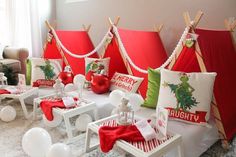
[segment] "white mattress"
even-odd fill
[[[217,130],[212,120],[210,123],[212,127],[211,128],[200,126],[193,125],[175,121],[169,121],[168,126],[168,130],[179,134],[182,135],[184,149],[184,153],[185,157],[198,157],[204,152],[213,144],[219,139]],[[103,118],[109,116],[114,106],[111,105],[108,98],[109,94],[105,94],[99,95],[95,94],[91,91],[84,90],[82,96],[83,94],[83,98],[93,100],[96,104],[98,108],[98,114],[99,118]],[[141,109],[135,114],[137,115],[146,118],[150,118],[151,115],[155,114],[155,110],[141,107]],[[52,89],[41,89],[40,88],[39,93],[40,96],[54,92]],[[165,156],[169,157],[173,157],[177,156],[177,152],[176,150],[172,150]]]
[[[218,134],[218,132],[213,121],[210,121],[211,128],[207,127],[193,125],[175,121],[169,121],[168,126],[168,130],[179,134],[182,135],[184,151],[184,156],[187,157],[197,157],[201,155],[204,152],[219,139]],[[111,105],[108,98],[109,94],[97,95],[90,91],[84,91],[83,96],[85,98],[90,99],[96,102],[98,109],[99,118],[103,118],[109,116],[114,106]],[[152,115],[155,114],[155,110],[142,107],[141,108],[136,114],[137,115],[145,118],[149,118],[151,114]],[[178,156],[177,150],[172,150],[165,156],[168,157],[173,157]]]
[[[83,98],[88,99],[89,99],[95,102],[98,108],[98,114],[99,118],[102,118],[110,116],[111,112],[114,107],[109,102],[108,98],[109,94],[105,94],[99,95],[93,93],[92,91],[84,90],[82,94]],[[55,93],[55,90],[52,88],[40,88],[38,94],[38,96],[35,95],[31,97],[26,99],[26,103],[29,104],[33,104],[33,100],[34,98],[43,96]],[[73,95],[76,93],[69,93]]]
[[[201,155],[204,152],[219,139],[217,129],[212,119],[209,123],[211,126],[211,128],[202,126],[193,125],[181,122],[170,120],[169,119],[168,126],[168,130],[171,132],[177,133],[181,135],[182,136],[184,151],[184,156],[187,157],[197,157]],[[146,118],[150,118],[152,116],[151,115],[155,114],[155,110],[142,107],[141,108],[136,114],[140,116],[142,116]],[[173,157],[178,156],[177,150],[173,150],[166,155],[166,157]]]

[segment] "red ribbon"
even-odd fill
[[[173,108],[167,108],[169,107],[165,108],[168,109],[169,113],[169,117],[174,118],[180,119],[182,120],[189,121],[195,123],[206,123],[206,116],[207,112],[205,111],[196,111],[195,113],[183,111],[182,109],[177,110]]]
[[[56,80],[50,80],[40,79],[36,80],[38,81],[33,82],[33,87],[41,87],[39,86],[52,87],[54,85],[55,81]]]

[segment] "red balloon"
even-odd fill
[[[60,74],[58,76],[59,80],[60,78],[62,82],[64,85],[71,83],[73,83],[73,79],[74,77],[72,73],[70,72],[60,72]]]
[[[97,74],[93,76],[91,82],[91,88],[94,93],[101,94],[108,92],[110,88],[110,81],[107,76],[99,74]]]

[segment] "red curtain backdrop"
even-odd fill
[[[85,31],[56,31],[57,34],[63,45],[70,51],[75,54],[83,55],[87,53],[92,51],[94,48],[94,47],[90,38],[87,32]],[[84,74],[85,72],[85,66],[84,59],[76,58],[75,58],[64,52],[64,54],[69,64],[70,65],[74,75],[79,74]],[[61,55],[58,50],[56,44],[54,37],[52,41],[52,42],[47,44],[47,46],[44,53],[44,58],[52,59],[56,59],[61,58]],[[96,53],[88,57],[98,58],[96,57],[98,57],[97,53]]]

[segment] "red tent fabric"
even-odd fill
[[[64,46],[65,47],[74,54],[83,55],[88,53],[94,49],[94,47],[90,38],[87,32],[85,31],[65,31],[57,30],[56,33],[58,37]],[[79,74],[84,74],[85,72],[85,66],[84,59],[80,58],[75,58],[64,52],[65,57],[71,67],[72,71],[74,75]],[[45,51],[43,56],[44,58],[53,59],[57,59],[62,58],[62,57],[57,47],[57,44],[55,38],[53,37],[51,42],[47,43]],[[97,53],[96,53],[88,57],[98,58],[98,57]]]
[[[217,75],[214,88],[214,93],[217,104],[218,109],[220,114],[227,140],[232,139],[236,132],[236,122],[235,118],[236,112],[236,91],[235,93],[236,85],[235,81],[236,79],[236,55],[231,34],[229,31],[216,31],[210,30],[196,29],[195,32],[199,35],[198,40],[199,45],[204,63],[208,72],[217,72]],[[181,71],[190,72],[195,72],[200,71],[199,64],[198,64],[194,48],[188,48],[184,47],[182,51],[172,69]]]
[[[165,62],[167,58],[167,55],[158,32],[153,32],[141,31],[122,29],[118,28],[118,30],[120,37],[128,55],[134,63],[136,65],[140,68],[146,70],[150,67],[153,68],[157,68]],[[111,76],[116,71],[126,73],[127,71],[125,67],[125,65],[121,57],[122,51],[121,53],[119,48],[112,45],[116,48],[114,49],[108,49],[105,53],[105,57],[111,57],[111,63],[110,67],[112,68],[114,67],[111,72]],[[139,91],[141,95],[142,95],[145,99],[146,95],[148,80],[148,75],[140,72],[135,69],[130,65],[131,69],[133,75],[139,77],[143,77],[144,79],[142,83],[139,88]],[[112,44],[115,44],[114,40]]]
[[[123,60],[118,46],[114,37],[107,47],[106,51],[103,57],[106,58],[106,57],[110,57],[109,75],[110,80],[111,79],[115,72],[124,73],[124,74],[128,74],[128,72]]]
[[[199,72],[201,71],[198,63],[197,57],[195,53],[195,49],[194,47],[190,48],[184,46],[178,58],[172,68],[172,70],[176,71],[193,72]]]

